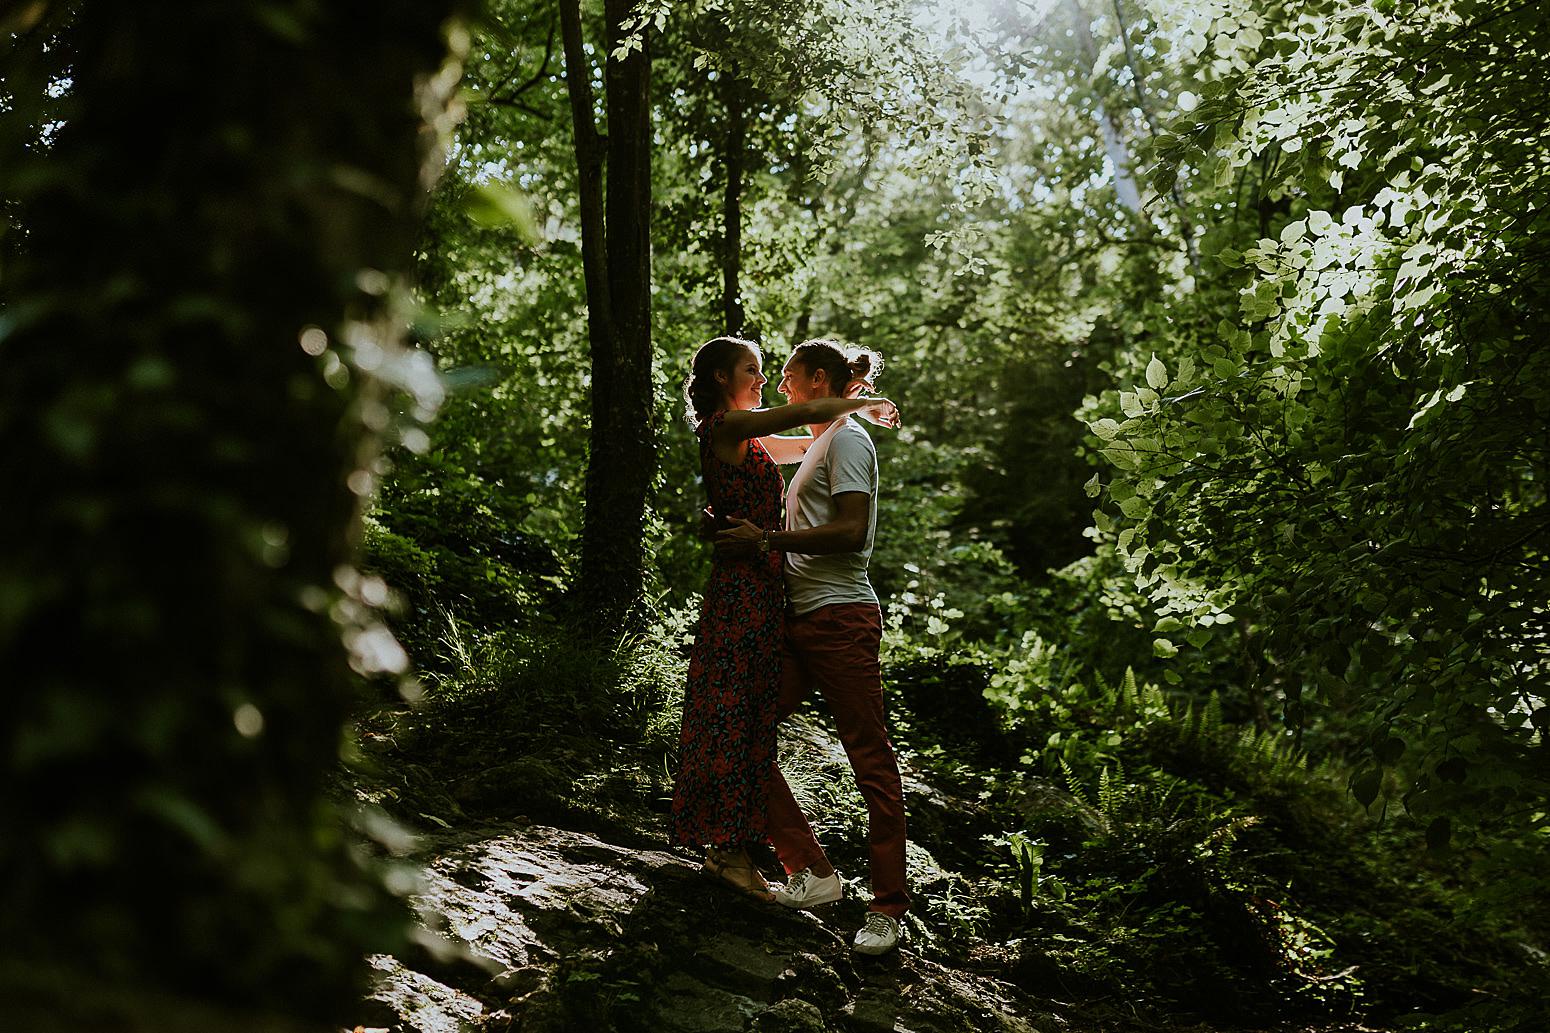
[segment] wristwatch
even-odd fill
[[[768,556],[771,546],[770,540],[771,530],[765,529],[758,544],[758,549],[761,556]]]

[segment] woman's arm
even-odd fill
[[[805,425],[831,423],[841,417],[866,410],[878,425],[898,426],[898,408],[889,400],[882,398],[839,398],[827,397],[765,409],[728,411],[718,431],[719,444],[727,445],[739,443],[750,438],[763,437]]]
[[[771,435],[760,437],[760,441],[774,462],[783,465],[800,463],[814,440],[810,434],[797,436],[783,436]]]

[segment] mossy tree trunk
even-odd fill
[[[593,618],[590,626],[604,633],[616,632],[638,614],[645,577],[644,529],[647,498],[656,469],[651,338],[651,170],[652,148],[650,27],[640,29],[638,44],[619,60],[612,56],[632,34],[630,0],[605,0],[603,68],[607,138],[598,131],[579,0],[561,0],[562,30],[577,156],[591,364],[591,425],[577,602]]]
[[[361,673],[392,673],[403,656],[372,615],[382,589],[352,570],[357,524],[394,398],[433,409],[440,388],[428,360],[403,348],[403,283],[422,194],[439,166],[438,143],[458,69],[448,55],[468,0],[213,0],[197,4],[35,4],[11,18],[4,86],[16,99],[0,128],[0,183],[8,239],[0,293],[0,415],[6,500],[0,507],[0,665],[7,693],[0,724],[6,792],[0,810],[1,964],[58,967],[90,980],[166,989],[312,1016],[326,1014],[355,992],[364,952],[392,941],[405,919],[324,793]]]

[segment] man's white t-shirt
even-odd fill
[[[790,602],[796,614],[805,614],[824,606],[840,603],[878,603],[866,574],[873,547],[877,507],[878,468],[875,448],[868,434],[850,417],[835,421],[812,443],[792,477],[786,493],[786,530],[799,530],[832,522],[838,513],[833,496],[849,491],[865,492],[869,497],[869,517],[865,543],[862,551],[822,555],[785,554],[785,574]]]

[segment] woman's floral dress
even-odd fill
[[[714,558],[689,665],[680,742],[680,764],[673,797],[671,838],[674,845],[732,848],[766,840],[766,784],[775,758],[778,696],[781,678],[785,595],[781,554],[774,552],[757,558]],[[780,527],[783,482],[777,466],[757,439],[750,439],[744,463],[734,468],[717,457],[710,446],[711,432],[723,422],[725,413],[718,413],[698,427],[702,473],[716,517],[739,516],[769,530]]]

